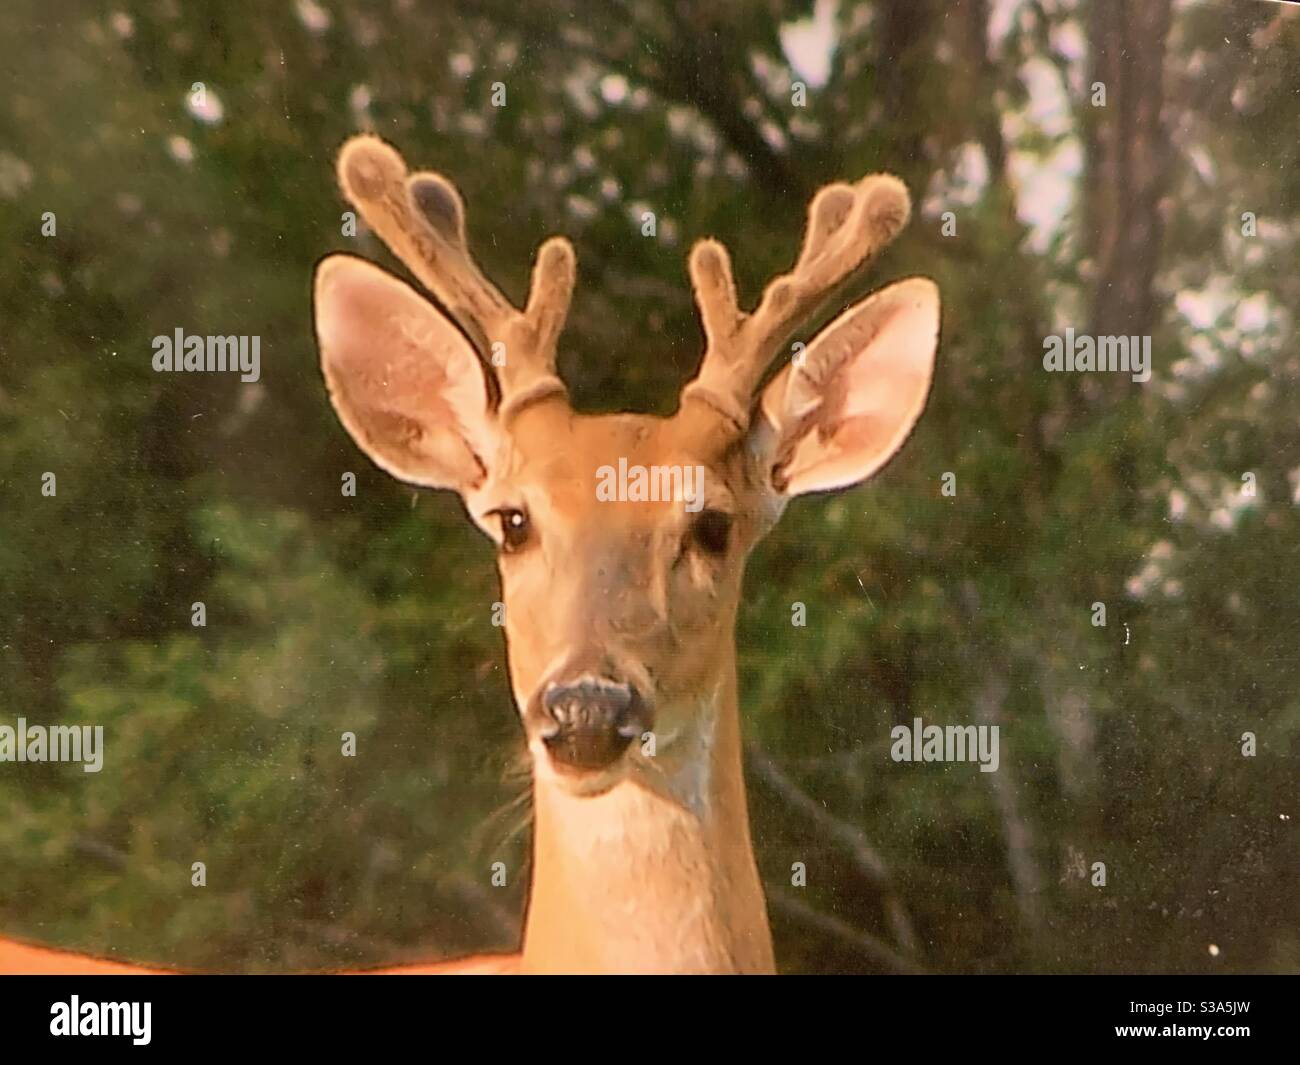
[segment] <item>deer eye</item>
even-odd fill
[[[518,550],[526,544],[531,534],[531,524],[525,511],[511,508],[503,508],[492,512],[498,517],[501,524],[503,552],[510,553]]]
[[[692,523],[688,535],[689,541],[700,549],[702,553],[715,557],[723,556],[727,550],[732,522],[731,516],[723,511],[706,509],[699,514]]]

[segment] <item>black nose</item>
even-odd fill
[[[632,740],[640,736],[648,727],[647,715],[638,691],[627,684],[601,678],[586,677],[572,682],[551,684],[544,693],[542,703],[547,719],[541,734],[553,761],[563,766],[579,770],[596,770],[608,768],[621,756]]]

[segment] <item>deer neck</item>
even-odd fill
[[[765,904],[753,854],[744,787],[733,649],[726,655],[689,733],[674,738],[650,761],[603,795],[578,797],[548,781],[534,779],[533,880],[524,935],[522,966],[524,972],[644,973],[773,972],[774,962]]]

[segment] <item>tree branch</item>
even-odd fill
[[[908,954],[917,954],[917,940],[906,908],[897,894],[885,864],[862,830],[833,816],[788,776],[763,752],[751,742],[745,746],[747,766],[752,776],[784,799],[787,805],[803,816],[827,837],[847,851],[855,869],[880,892],[887,919],[896,942]]]
[[[816,909],[805,901],[792,897],[787,891],[768,886],[769,904],[785,916],[808,926],[864,955],[881,967],[892,973],[912,975],[924,974],[924,970],[909,959],[903,957],[869,934],[855,929],[839,918]]]
[[[565,39],[560,30],[565,20],[537,12],[525,5],[487,0],[465,0],[462,9],[508,30],[514,30],[561,53],[579,54],[612,70],[633,77],[665,100],[691,107],[707,120],[745,163],[758,187],[770,196],[806,200],[813,190],[806,175],[769,144],[757,127],[745,116],[733,88],[724,81],[726,72],[737,68],[706,43],[715,36],[675,20],[677,31],[670,39],[654,41],[647,50],[643,33],[637,50],[616,51],[613,46],[622,24],[599,27],[591,34],[593,44],[585,45]],[[647,54],[658,58],[650,65],[640,60]]]

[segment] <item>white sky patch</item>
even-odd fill
[[[186,93],[186,104],[188,112],[196,119],[208,125],[215,125],[221,122],[224,115],[224,108],[218,95],[212,88],[205,86],[202,90]]]
[[[1244,495],[1237,486],[1228,485],[1223,489],[1222,505],[1211,509],[1209,516],[1209,525],[1226,533],[1235,529],[1242,511],[1254,508],[1259,502],[1259,491],[1258,486],[1254,497]]]
[[[320,34],[326,31],[332,23],[332,15],[315,0],[297,0],[295,6],[297,15],[300,21],[309,32]]]
[[[789,71],[760,52],[755,51],[750,54],[751,66],[756,77],[766,90],[774,96],[789,95],[792,79]],[[746,116],[752,120],[757,120],[763,113],[762,103],[752,97],[747,97],[741,105]]]
[[[1087,42],[1081,26],[1077,21],[1071,20],[1052,27],[1050,32],[1051,42],[1056,51],[1072,62],[1081,61],[1087,54]]]
[[[566,205],[571,214],[580,220],[585,221],[592,220],[599,212],[598,205],[588,198],[573,193],[566,200]]]
[[[709,123],[701,119],[693,109],[681,106],[671,106],[666,113],[666,122],[669,130],[674,138],[691,142],[702,159],[716,156],[722,146],[717,134]]]
[[[988,162],[982,147],[976,142],[966,142],[959,150],[957,160],[950,174],[938,171],[934,174],[922,208],[924,215],[935,217],[955,206],[970,207],[977,203],[983,194],[989,179]]]
[[[184,136],[174,135],[167,140],[167,149],[172,158],[179,162],[187,164],[192,162],[194,158],[194,151],[192,143]]]
[[[1021,66],[1019,73],[1028,90],[1029,98],[1026,117],[1045,134],[1053,137],[1065,134],[1071,130],[1070,103],[1056,67],[1046,59],[1034,56]]]
[[[1234,323],[1236,330],[1245,333],[1264,331],[1271,319],[1268,294],[1261,292],[1240,301],[1237,305]]]
[[[33,182],[33,171],[29,164],[8,151],[0,150],[0,198],[15,199]]]
[[[1270,359],[1280,354],[1290,326],[1290,313],[1266,292],[1248,293],[1236,288],[1236,279],[1229,274],[1212,275],[1202,288],[1183,287],[1175,292],[1174,304],[1188,334],[1183,344],[1190,357],[1174,363],[1171,368],[1176,376],[1183,379],[1194,380],[1216,370],[1227,360],[1238,358],[1248,360]]]
[[[1195,471],[1185,474],[1182,483],[1169,492],[1169,519],[1174,522],[1190,522],[1197,529],[1230,532],[1236,528],[1243,513],[1261,506],[1264,501],[1262,486],[1252,481],[1248,489],[1246,480],[1214,471]],[[1144,566],[1126,583],[1127,591],[1139,597],[1167,575],[1164,564],[1173,558],[1172,544],[1162,540],[1153,545],[1148,554]]]
[[[1166,565],[1173,560],[1173,547],[1169,541],[1162,540],[1153,544],[1149,550],[1143,565],[1138,572],[1127,579],[1125,587],[1131,598],[1144,599],[1154,587],[1165,579]]]
[[[1212,329],[1219,320],[1224,317],[1235,301],[1235,293],[1226,278],[1216,277],[1200,290],[1185,288],[1175,294],[1175,307],[1192,328],[1199,331]]]
[[[1061,229],[1074,201],[1075,188],[1083,169],[1083,149],[1077,137],[1068,137],[1048,156],[1016,150],[1010,151],[1008,162],[1011,177],[1017,192],[1017,211],[1019,219],[1031,230],[1028,242],[1030,249],[1039,254],[1047,252],[1053,238]]]
[[[765,141],[776,151],[780,152],[785,150],[787,146],[787,139],[783,131],[771,121],[765,120],[759,124],[760,133]]]
[[[1200,178],[1207,184],[1211,185],[1215,183],[1216,175],[1216,170],[1212,160],[1203,147],[1198,145],[1189,148],[1186,154]]]
[[[563,84],[566,94],[582,116],[588,119],[595,119],[600,113],[601,107],[596,94],[600,79],[590,64],[585,64],[579,69],[574,71],[566,77]]]
[[[615,105],[621,104],[626,98],[628,93],[628,83],[626,78],[618,74],[609,74],[602,78],[600,84],[600,93],[606,104]]]
[[[1014,25],[1021,9],[1026,6],[1026,0],[993,0],[989,16],[987,29],[989,50],[992,54],[1000,50]]]
[[[1183,490],[1176,488],[1171,490],[1168,497],[1169,513],[1169,520],[1175,522],[1181,521],[1186,517],[1188,506],[1188,496]]]
[[[487,123],[482,115],[469,112],[463,112],[457,116],[457,126],[460,130],[468,135],[481,138],[487,133]]]
[[[372,92],[366,84],[358,84],[351,89],[348,100],[350,109],[356,122],[360,124],[363,128],[370,129],[372,120],[369,110],[372,102]]]
[[[1027,243],[1030,250],[1038,254],[1046,253],[1057,235],[1063,232],[1066,220],[1074,206],[1084,166],[1083,145],[1075,133],[1068,91],[1056,66],[1043,58],[1033,58],[1022,64],[1018,72],[1027,92],[1027,105],[1018,111],[1003,110],[1001,124],[1004,138],[1008,146],[1008,171],[1016,196],[1018,219],[1031,230]],[[1017,146],[1032,133],[1056,139],[1056,146],[1045,152],[1024,150]],[[1019,18],[1020,3],[1014,3],[1001,13],[1004,18]],[[1063,47],[1073,47],[1067,34]]]
[[[826,84],[830,75],[832,58],[836,45],[836,16],[839,0],[816,0],[812,17],[784,24],[779,31],[782,47],[791,66],[799,77],[811,88],[820,88]]]
[[[987,160],[982,146],[973,142],[968,142],[962,147],[954,174],[955,189],[954,194],[958,201],[968,205],[973,205],[983,193],[989,179],[989,169]]]

